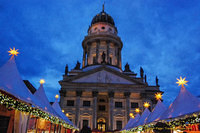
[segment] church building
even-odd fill
[[[104,11],[104,7],[103,10],[99,13],[93,18],[87,34],[82,42],[83,54],[82,65],[78,61],[74,69],[68,71],[68,67],[66,64],[65,73],[63,79],[59,82],[61,86],[60,95],[60,103],[61,107],[72,122],[80,129],[84,126],[88,126],[92,129],[97,129],[103,131],[119,130],[123,128],[127,123],[130,117],[130,113],[135,113],[136,107],[143,111],[143,102],[150,102],[150,110],[154,107],[156,102],[154,97],[155,93],[160,92],[158,81],[156,77],[156,85],[154,86],[149,85],[146,80],[146,75],[141,67],[139,76],[130,69],[128,63],[125,65],[125,69],[122,68],[121,51],[122,53],[123,43],[118,35],[118,31],[114,21],[112,17]]]

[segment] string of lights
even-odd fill
[[[53,116],[46,112],[40,109],[33,107],[30,106],[32,105],[29,105],[16,99],[15,99],[0,92],[0,104],[5,106],[8,110],[14,110],[12,109],[17,110],[23,112],[28,113],[34,116],[35,117],[39,117],[51,122],[52,123],[61,125],[66,128],[70,129],[74,129],[75,128],[71,125],[70,125],[61,119],[60,119],[57,117]]]

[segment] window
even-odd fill
[[[93,56],[93,64],[97,63],[96,62],[96,56]]]
[[[122,108],[122,102],[115,102],[115,108]]]
[[[109,31],[112,32],[112,30],[113,29],[109,28]]]
[[[109,61],[112,66],[112,58],[110,56],[110,61]]]
[[[105,102],[105,99],[99,99],[99,102]]]
[[[100,27],[103,29],[105,29],[105,27]]]
[[[88,127],[88,120],[83,120],[83,127],[86,126]]]
[[[99,105],[99,111],[105,111],[106,110],[105,105]]]
[[[97,28],[96,26],[94,30],[95,30],[96,32]]]
[[[116,124],[117,130],[121,130],[122,128],[122,121],[116,121]]]
[[[67,100],[67,106],[74,106],[74,100]]]
[[[137,105],[139,104],[135,102],[131,102],[131,108],[138,108],[139,106]]]
[[[83,106],[86,107],[90,107],[90,101],[83,101]]]

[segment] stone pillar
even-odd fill
[[[110,130],[114,130],[113,127],[113,118],[114,120],[113,116],[114,104],[114,99],[113,101],[114,97],[114,92],[109,92],[109,118],[110,122],[109,120],[109,126]]]
[[[75,121],[75,125],[78,127],[80,127],[79,123],[81,122],[79,122],[80,112],[80,98],[82,95],[82,91],[76,91],[76,112]]]
[[[87,47],[87,65],[90,65],[88,63],[90,55],[90,48],[91,44],[92,43],[88,42]]]
[[[126,104],[125,108],[126,106],[126,111],[125,111],[127,122],[126,120],[126,124],[130,118],[129,113],[130,115],[130,94],[132,93],[128,92],[124,92],[124,95],[126,100]]]
[[[101,62],[98,62],[99,54],[99,50],[100,40],[96,40],[96,62],[97,64]]]
[[[121,51],[120,47],[118,51],[119,53],[119,68],[121,68]]]
[[[86,52],[85,47],[83,51],[83,56],[82,67],[85,67],[86,56]]]
[[[109,49],[110,41],[106,41],[107,47],[107,63],[108,63],[112,64],[108,61],[110,61],[109,59],[110,55],[109,57],[110,53],[109,55]]]
[[[98,92],[97,91],[93,91],[92,93],[93,99],[93,128],[91,129],[95,129],[96,128],[97,118],[97,100]]]
[[[60,107],[63,108],[64,108],[64,104],[63,106],[64,102],[63,104],[64,100],[65,96],[66,98],[66,91],[61,88],[60,92],[59,90],[60,94]]]
[[[118,50],[120,50],[117,46],[117,64],[118,68],[120,64],[119,58],[120,60],[119,55],[120,51]]]

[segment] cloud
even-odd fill
[[[135,72],[139,73],[140,65],[144,68],[148,81],[149,85],[155,85],[155,76],[159,76],[159,82],[161,90],[165,92],[164,97],[165,104],[169,105],[178,93],[180,88],[175,84],[177,76],[185,76],[189,81],[188,89],[195,95],[200,95],[198,83],[200,79],[199,71],[200,59],[200,37],[199,22],[200,2],[197,0],[190,1],[184,0],[169,1],[149,0],[125,0],[127,1],[120,0],[116,2],[115,0],[108,0],[105,5],[105,11],[113,17],[120,36],[124,44],[122,52],[122,62],[124,67],[126,62],[129,62],[131,69]],[[49,99],[53,100],[55,93],[58,93],[59,87],[58,80],[62,79],[62,75],[67,63],[70,69],[74,68],[77,60],[82,61],[82,48],[81,44],[87,31],[93,17],[102,10],[102,5],[103,1],[82,1],[78,0],[74,1],[70,1],[60,0],[62,1],[50,0],[41,2],[40,0],[28,1],[22,0],[9,2],[9,1],[0,1],[0,57],[0,65],[6,62],[9,57],[6,51],[11,47],[16,47],[20,53],[16,60],[20,72],[24,78],[30,80],[34,85],[38,87],[38,82],[41,77],[45,78],[47,82],[45,88]]]

